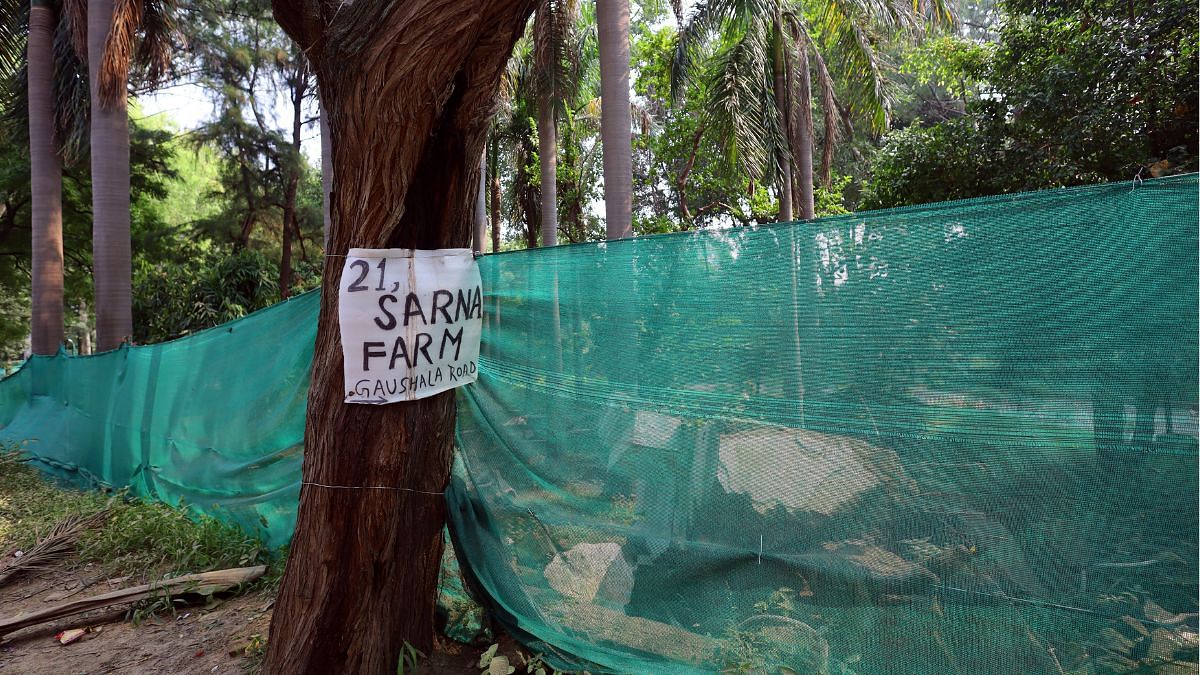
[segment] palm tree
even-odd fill
[[[31,328],[32,346],[34,354],[55,354],[64,337],[62,209],[61,203],[62,169],[55,138],[54,83],[55,77],[54,34],[58,23],[55,8],[35,2],[29,8],[27,60],[32,223],[32,317]]]
[[[541,241],[543,246],[554,246],[557,242],[557,149],[556,106],[558,77],[561,61],[556,58],[561,44],[556,24],[558,3],[551,0],[544,0],[537,10],[534,19],[534,53],[539,83],[537,101],[537,125],[540,174],[541,216]]]
[[[576,0],[543,0],[535,13],[533,35],[534,76],[536,84],[538,147],[541,178],[541,242],[544,247],[557,245],[558,214],[557,199],[557,150],[558,142],[557,123],[565,101],[572,97],[577,86],[573,56],[578,39],[576,28],[579,7]]]
[[[134,55],[145,65],[150,82],[159,79],[169,68],[170,42],[173,25],[170,0],[87,0],[86,44],[91,98],[91,156],[93,199],[93,263],[98,351],[117,348],[132,335],[131,286],[129,140],[127,105],[129,75]]]
[[[630,53],[628,0],[598,0],[596,6],[602,98],[601,133],[603,152],[607,240],[618,239],[632,236],[632,139],[629,92]]]
[[[499,241],[499,206],[501,199],[501,155],[512,168],[512,204],[510,224],[524,228],[527,248],[537,248],[541,209],[540,200],[531,169],[532,159],[537,152],[537,132],[530,120],[537,115],[536,88],[532,39],[528,31],[517,41],[502,76],[498,96],[498,109],[492,118],[489,136],[491,173],[493,177],[493,239]]]
[[[69,36],[82,17],[73,17],[69,7],[55,2],[31,2],[26,4],[20,0],[0,0],[0,87],[0,95],[4,100],[5,116],[12,129],[27,128],[30,147],[31,255],[32,308],[31,337],[33,352],[37,354],[55,354],[64,338],[64,259],[62,225],[62,165],[78,160],[86,134],[87,114],[87,97],[82,64],[72,46]]]
[[[882,132],[887,126],[890,107],[890,87],[877,46],[887,38],[919,36],[924,27],[953,21],[945,0],[917,0],[913,2],[850,3],[837,0],[708,0],[699,4],[680,32],[673,70],[673,85],[678,93],[690,82],[701,80],[710,100],[705,104],[706,124],[715,129],[729,150],[729,158],[753,181],[774,180],[780,200],[780,220],[791,220],[793,205],[804,220],[814,217],[812,148],[813,140],[812,76],[816,75],[824,122],[821,181],[829,182],[833,148],[841,129],[849,129],[851,119],[865,119],[871,132]],[[843,80],[843,101],[838,101],[827,57]]]

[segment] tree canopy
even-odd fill
[[[843,12],[844,4],[717,0],[681,5],[643,0],[630,7],[634,232],[643,234],[771,222],[781,213],[784,163],[799,171],[795,131],[810,125],[815,215],[1190,171],[1197,168],[1197,20],[1193,5],[1179,0],[1052,2],[1014,0],[904,5],[908,14]],[[304,52],[280,29],[264,0],[192,0],[170,14],[177,27],[171,68],[154,73],[135,65],[128,94],[136,98],[149,93],[151,73],[205,102],[198,124],[182,129],[132,108],[132,222],[135,341],[170,340],[317,285],[323,250],[316,88]],[[500,249],[537,245],[544,206],[542,163],[553,145],[558,243],[603,240],[605,225],[600,79],[595,7],[590,3],[550,2],[541,32],[532,16],[508,63],[487,140],[486,208]],[[0,353],[10,362],[23,354],[29,325],[30,219],[22,54],[27,7],[18,3],[0,32],[4,124],[0,147]],[[92,329],[87,79],[66,18],[56,40],[58,135],[64,167],[65,329],[71,345],[84,345]],[[553,97],[553,143],[539,147],[539,97]],[[800,102],[801,70],[812,80],[807,122]],[[773,76],[776,45],[787,55],[782,85]],[[781,85],[784,108],[772,97]]]

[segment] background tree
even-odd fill
[[[35,353],[53,354],[64,339],[62,209],[62,161],[75,161],[86,141],[87,101],[86,75],[69,39],[83,17],[73,17],[56,2],[23,3],[8,0],[0,13],[5,18],[0,24],[0,100],[3,104],[3,132],[15,144],[28,146],[30,188],[13,192],[7,196],[28,195],[33,206],[31,228],[35,261],[29,261],[33,288],[11,298],[10,307],[24,306],[17,298],[33,299],[32,344]],[[16,228],[20,204],[6,199],[7,225]],[[26,166],[19,162],[7,166]]]
[[[324,245],[324,199],[318,212],[301,199],[307,181],[313,180],[315,172],[307,163],[302,153],[303,129],[319,121],[306,116],[317,107],[308,61],[292,40],[285,35],[271,17],[269,5],[263,0],[207,0],[196,4],[186,16],[188,31],[197,45],[190,52],[201,83],[214,99],[214,116],[191,137],[196,144],[218,147],[224,159],[221,190],[216,196],[227,206],[199,225],[212,236],[228,241],[238,250],[254,245],[267,251],[278,260],[278,288],[281,299],[289,296],[296,285],[293,260],[293,244],[299,244],[302,265],[310,262],[309,253]],[[287,102],[287,116],[280,120],[277,112],[284,107],[269,104],[283,97]]]
[[[414,402],[381,406],[344,405],[342,357],[336,317],[340,265],[328,264],[325,268],[306,428],[306,456],[296,531],[273,619],[265,666],[268,672],[394,673],[404,642],[426,651],[432,647],[435,586],[440,566],[445,507],[441,494],[448,482],[453,443],[454,393],[448,392]],[[511,51],[536,3],[528,0],[327,4],[313,0],[276,0],[275,17],[312,60],[333,137],[334,188],[331,206],[330,253],[343,256],[350,247],[448,248],[468,245],[481,156],[499,82]],[[379,485],[394,489],[328,489],[314,484],[354,486]]]
[[[97,337],[97,347],[101,350],[113,349],[132,337],[130,215],[130,156],[127,100],[130,68],[136,64],[144,68],[143,77],[150,82],[159,81],[169,69],[173,26],[173,8],[168,0],[127,0],[118,4],[111,0],[87,0],[87,57],[89,77],[91,130],[90,142],[93,183],[93,252]]]
[[[793,203],[798,204],[800,218],[815,216],[812,169],[813,119],[811,76],[816,76],[825,126],[821,181],[828,185],[838,124],[861,119],[872,131],[881,132],[887,127],[891,98],[890,85],[880,47],[888,42],[917,35],[924,24],[948,20],[950,15],[943,2],[851,5],[835,2],[794,3],[789,0],[708,0],[699,4],[680,32],[672,81],[677,94],[689,83],[703,82],[706,125],[713,127],[728,150],[730,161],[753,181],[773,182],[780,205],[780,219],[791,219]],[[842,82],[840,97],[835,92],[834,76]]]
[[[603,149],[606,226],[606,238],[611,240],[632,236],[632,168],[631,147],[632,139],[629,92],[630,72],[630,15],[629,0],[597,0],[597,22],[602,96],[601,127]]]
[[[931,124],[919,123],[889,134],[876,157],[863,205],[879,207],[973,197],[989,194],[1153,176],[1195,169],[1197,149],[1197,20],[1194,6],[1177,0],[1166,2],[1031,3],[1015,0],[1000,4],[1004,12],[996,47],[980,50],[969,43],[953,46],[959,57],[942,61],[950,67],[921,73],[927,78],[960,82],[966,114]]]
[[[558,141],[557,120],[564,105],[564,100],[570,98],[575,84],[571,76],[576,15],[578,11],[577,3],[572,0],[543,0],[536,12],[533,25],[533,54],[536,85],[538,150],[541,204],[540,223],[541,242],[544,247],[557,245],[558,214],[557,201],[557,153]]]
[[[54,128],[54,35],[58,22],[56,8],[48,4],[30,3],[27,62],[31,214],[32,218],[31,292],[32,312],[31,332],[33,352],[37,354],[54,354],[63,342],[64,329],[63,308],[62,172]]]

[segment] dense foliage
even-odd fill
[[[800,152],[811,150],[815,215],[1189,171],[1197,167],[1197,12],[1184,0],[970,1],[951,3],[959,21],[947,25],[937,3],[916,3],[914,13],[838,14],[841,3],[752,0],[701,0],[688,4],[634,1],[631,31],[635,231],[642,234],[772,222],[784,211],[782,197],[801,195]],[[317,284],[323,255],[321,169],[315,158],[319,105],[304,56],[274,23],[266,0],[195,0],[179,6],[173,79],[206,97],[213,107],[198,128],[180,130],[134,110],[132,155],[135,342],[172,339],[242,315]],[[485,189],[489,220],[501,249],[538,246],[542,199],[538,119],[553,119],[559,243],[594,241],[605,236],[595,7],[590,3],[552,3],[540,33],[532,22],[512,57],[489,137]],[[12,361],[26,350],[29,327],[29,164],[23,130],[19,16],[0,32],[4,132],[0,137],[0,360]],[[80,87],[80,63],[63,42],[58,94],[70,123],[63,129],[67,347],[87,351],[91,332],[91,205],[86,136],[86,87]],[[551,117],[538,101],[551,96]],[[134,94],[147,85],[135,77]]]
[[[875,207],[929,202],[998,193],[1144,177],[1195,170],[1197,158],[1197,15],[1194,3],[1177,0],[1134,2],[1045,3],[1013,0],[1002,5],[1007,12],[996,43],[984,52],[960,40],[949,53],[960,58],[945,58],[919,71],[924,79],[955,91],[967,105],[964,115],[932,124],[919,123],[887,134],[874,161],[864,206]]]

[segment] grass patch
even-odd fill
[[[89,515],[107,508],[112,512],[103,526],[86,532],[80,537],[75,558],[79,563],[93,563],[112,576],[132,575],[148,580],[170,575],[260,564],[269,564],[268,575],[258,583],[268,587],[277,584],[283,568],[283,556],[269,551],[258,538],[237,527],[189,510],[134,498],[125,492],[84,491],[56,485],[32,467],[15,459],[11,448],[0,448],[0,554],[8,556],[15,550],[28,550],[58,522],[69,515]]]

